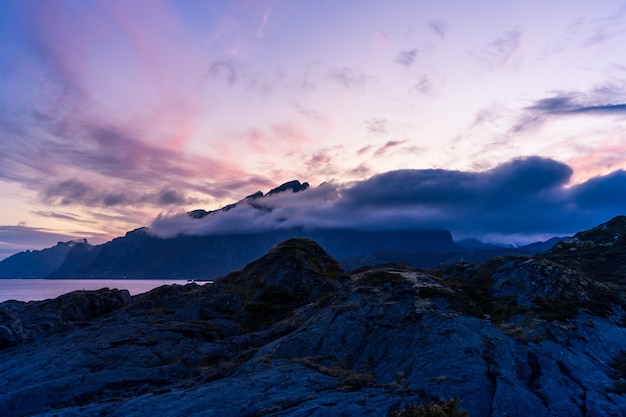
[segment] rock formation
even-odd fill
[[[0,405],[3,415],[124,416],[158,415],[163,416],[385,416],[408,405],[458,397],[459,407],[471,416],[624,416],[626,412],[626,319],[623,276],[614,275],[599,281],[587,264],[593,261],[593,249],[609,263],[624,255],[622,250],[606,251],[604,235],[611,236],[613,248],[624,244],[617,219],[599,227],[603,234],[576,235],[585,242],[585,256],[570,264],[562,253],[573,254],[566,245],[535,257],[508,256],[494,259],[480,265],[458,264],[425,271],[397,264],[359,268],[348,273],[314,241],[293,238],[276,246],[258,260],[207,285],[165,286],[132,298],[114,290],[72,293],[54,300],[27,303],[9,302],[0,304]],[[19,339],[19,329],[30,329]]]

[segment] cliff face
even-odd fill
[[[565,266],[552,255],[539,257],[502,257],[478,266],[462,264],[427,272],[399,265],[361,268],[347,274],[316,242],[296,238],[274,247],[266,256],[210,284],[162,287],[129,300],[123,293],[109,292],[90,304],[107,308],[73,308],[71,314],[62,313],[68,302],[0,303],[1,334],[6,336],[0,354],[0,408],[10,415],[142,416],[157,413],[164,416],[329,416],[383,416],[406,405],[456,397],[470,416],[621,416],[626,414],[625,380],[626,317],[622,283],[601,281],[587,275],[581,265]],[[26,338],[9,340],[19,327],[34,329]],[[86,298],[77,297],[72,305],[88,305]],[[41,325],[45,317],[56,317],[53,325]]]

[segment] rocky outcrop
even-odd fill
[[[283,184],[280,186],[273,189],[268,192],[268,195],[271,195],[288,191],[295,193],[306,190],[310,186],[308,182],[301,183],[297,180],[293,180]]]
[[[97,291],[75,291],[51,300],[35,301],[27,303],[12,300],[0,304],[0,349],[34,339],[42,334],[48,334],[71,329],[75,327],[88,324],[90,320],[118,309],[132,299],[127,290],[121,290],[105,288]]]
[[[366,267],[347,273],[319,246],[310,240],[294,239],[273,247],[264,257],[208,285],[166,286],[132,298],[107,312],[105,308],[65,309],[69,298],[38,306],[42,315],[53,313],[71,323],[64,329],[40,332],[21,344],[0,349],[0,408],[7,415],[144,416],[157,412],[163,416],[382,416],[411,404],[459,397],[460,407],[472,416],[623,416],[626,412],[626,366],[623,288],[606,284],[546,257],[502,257],[478,266],[462,264],[427,272],[400,265]],[[11,302],[0,305],[15,312],[14,319],[22,320],[24,303]],[[7,332],[0,326],[0,338]],[[8,329],[5,318],[0,324]]]
[[[255,204],[255,200],[262,199],[266,196],[274,195],[288,191],[295,193],[308,189],[310,186],[308,182],[301,183],[297,180],[292,180],[277,187],[270,190],[265,196],[262,191],[258,191],[233,204],[229,204],[217,210],[208,211],[201,209],[193,210],[187,213],[192,219],[201,219],[207,216],[229,211],[241,204],[249,204],[260,210],[265,210],[268,208]]]
[[[580,232],[572,237],[557,244],[545,254],[547,258],[578,270],[592,278],[604,282],[626,284],[626,216],[618,216],[590,230]]]

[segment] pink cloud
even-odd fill
[[[222,154],[216,151],[208,155],[189,154],[187,148],[191,140],[197,139],[210,111],[206,81],[207,56],[200,38],[193,38],[171,4],[159,0],[124,2],[98,1],[82,4],[52,0],[30,8],[33,37],[36,47],[33,51],[41,66],[38,90],[39,100],[33,103],[36,110],[24,116],[22,138],[11,145],[11,153],[1,157],[0,177],[9,179],[15,177],[8,170],[20,173],[20,182],[45,197],[50,190],[60,190],[59,198],[51,201],[68,201],[59,186],[81,173],[80,179],[86,187],[87,200],[105,205],[149,205],[174,201],[190,201],[186,193],[198,193],[215,198],[236,198],[242,193],[267,184],[267,178],[250,174],[251,169],[241,157],[241,152]],[[301,126],[284,123],[270,127],[263,133],[271,138],[269,146],[279,143],[296,147],[311,140]],[[232,184],[232,178],[238,178],[239,184],[230,189],[223,184]],[[124,190],[122,194],[110,191],[120,187],[120,179]],[[167,190],[176,190],[180,195],[167,194]],[[104,198],[95,198],[100,193]]]
[[[374,156],[377,157],[382,157],[386,155],[389,151],[398,147],[398,146],[407,142],[406,140],[390,140],[385,143],[385,144],[381,146],[375,151]]]
[[[626,145],[620,144],[604,144],[601,146],[595,147],[592,152],[586,152],[585,154],[570,159],[566,162],[575,169],[572,181],[573,184],[581,183],[591,178],[606,175],[611,172],[619,169],[626,170]]]
[[[197,120],[201,118],[203,97],[202,82],[205,62],[200,47],[180,22],[175,12],[164,2],[156,0],[129,2],[94,2],[85,7],[73,7],[68,3],[51,1],[33,9],[42,59],[49,71],[48,77],[66,91],[57,98],[68,104],[73,96],[79,111],[68,111],[66,115],[60,115],[60,126],[64,126],[78,118],[118,125],[146,125],[156,133],[147,139],[166,146],[182,148],[196,132]]]

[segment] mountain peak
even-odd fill
[[[308,182],[301,183],[297,180],[293,180],[285,183],[269,191],[267,195],[270,195],[283,192],[290,190],[295,193],[306,190],[310,186]]]
[[[243,202],[253,202],[254,200],[261,199],[267,196],[276,194],[291,190],[294,193],[306,190],[310,187],[308,182],[301,183],[297,180],[293,180],[285,183],[271,190],[266,194],[264,195],[262,191],[258,191],[235,203],[229,204],[216,210],[207,211],[203,209],[196,209],[188,212],[187,214],[194,219],[201,219],[210,214],[221,212],[226,212],[236,207]]]

